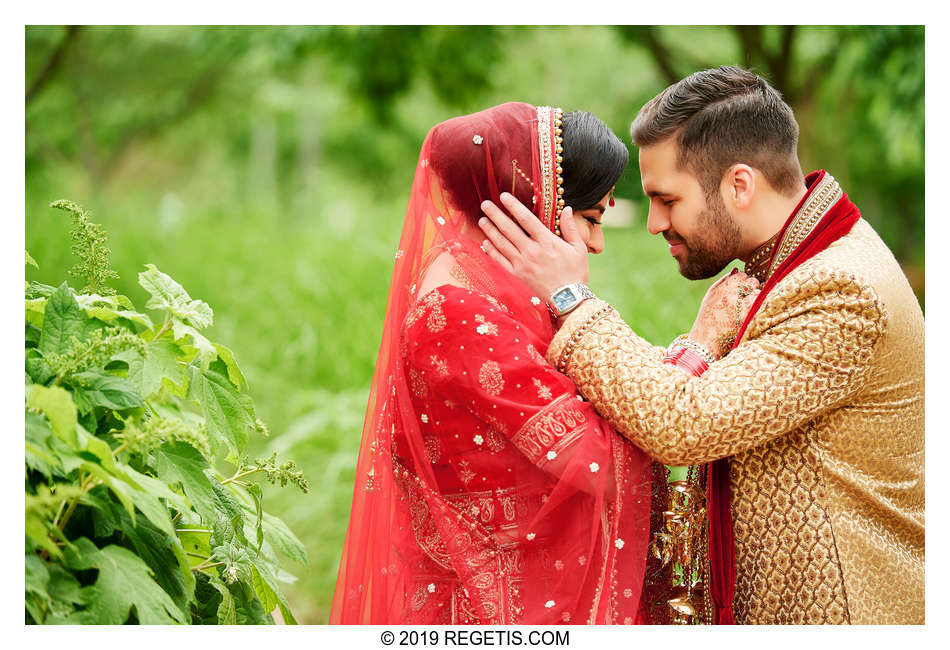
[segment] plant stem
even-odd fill
[[[192,567],[192,571],[199,571],[223,565],[227,563],[221,561],[208,564],[203,563],[194,567]]]
[[[53,521],[53,525],[57,527],[59,519],[62,515],[68,499],[64,499],[60,503],[59,507]]]
[[[221,484],[224,485],[234,481],[245,476],[261,471],[261,468],[257,467],[254,468],[241,473],[236,474],[229,478],[222,481]]]
[[[182,528],[176,528],[175,531],[178,532],[185,532],[206,533],[211,533],[212,531],[205,529]]]
[[[98,484],[93,475],[92,474],[88,474],[81,484],[82,495],[75,497],[70,504],[63,518],[62,522],[58,524],[54,523],[64,535],[65,527],[77,506],[81,496],[88,492],[93,487]]]
[[[166,319],[162,326],[153,338],[152,340],[157,340],[170,328],[172,324],[170,320],[166,314]]]

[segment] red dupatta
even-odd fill
[[[458,623],[607,623],[646,622],[640,598],[649,539],[650,459],[616,433],[577,393],[572,383],[542,358],[554,333],[543,301],[479,249],[483,237],[476,224],[482,199],[497,201],[500,191],[511,192],[551,230],[555,223],[560,155],[559,109],[510,103],[435,125],[422,145],[395,263],[383,331],[355,472],[354,498],[329,620],[332,624]]]
[[[823,169],[806,176],[808,191],[780,231],[770,262],[771,272],[737,334],[732,350],[738,347],[744,333],[771,290],[797,267],[848,233],[861,216],[858,209],[843,192],[802,241],[783,259],[786,237],[800,228],[807,228],[809,224],[799,224],[797,220],[806,204],[817,198],[814,194],[824,180],[834,181]],[[715,607],[715,624],[735,624],[732,606],[735,593],[735,545],[731,506],[729,459],[724,457],[709,464],[707,485],[708,497],[708,548],[710,568],[710,591]]]

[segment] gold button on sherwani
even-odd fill
[[[736,566],[735,617],[739,624],[920,624],[924,622],[924,319],[918,303],[894,256],[863,218],[843,237],[799,266],[773,287],[736,348],[697,378],[662,362],[664,350],[640,338],[602,300],[588,300],[572,312],[550,345],[548,359],[571,377],[580,390],[623,435],[663,464],[684,466],[730,457]],[[798,237],[815,223],[805,220],[788,231]]]

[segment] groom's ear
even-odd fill
[[[731,203],[731,207],[736,210],[744,210],[749,208],[755,195],[757,178],[754,169],[748,165],[740,163],[732,166],[727,170],[723,180],[726,201]]]

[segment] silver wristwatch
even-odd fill
[[[596,297],[593,293],[585,284],[579,283],[573,283],[561,287],[552,292],[549,303],[552,308],[553,316],[560,317],[570,312],[586,299]]]

